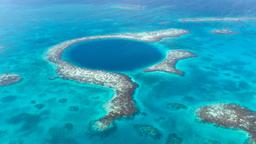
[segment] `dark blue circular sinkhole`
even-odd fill
[[[85,41],[75,44],[71,46],[65,50],[63,58],[64,60],[69,62],[74,65],[81,67],[92,69],[100,70],[115,71],[130,71],[146,67],[151,65],[157,62],[162,59],[163,55],[161,53],[157,48],[150,44],[144,42],[132,40],[122,39],[100,39],[96,40]]]

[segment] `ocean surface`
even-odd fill
[[[119,0],[72,0],[0,0],[0,73],[15,73],[20,75],[23,79],[20,83],[0,88],[0,144],[146,144],[169,144],[170,139],[183,144],[246,144],[249,137],[246,132],[235,129],[228,129],[201,122],[196,116],[196,111],[199,107],[215,103],[236,103],[256,111],[256,70],[256,21],[184,23],[177,20],[181,18],[206,17],[256,17],[256,0]],[[134,116],[117,120],[114,129],[103,134],[90,132],[91,123],[104,115],[104,104],[111,99],[113,91],[99,86],[83,84],[58,78],[54,65],[48,62],[46,56],[47,52],[52,46],[69,39],[90,36],[116,33],[139,32],[166,29],[168,28],[180,28],[188,30],[190,34],[177,38],[167,38],[155,44],[159,46],[157,52],[163,54],[169,50],[183,49],[195,53],[198,57],[179,62],[177,67],[185,72],[185,76],[178,76],[173,74],[157,73],[144,73],[140,70],[134,70],[134,65],[129,68],[130,71],[124,72],[140,85],[133,97],[138,111]],[[145,125],[153,127],[160,133],[158,138],[142,134],[139,127]],[[224,35],[212,34],[211,30],[224,28],[231,29],[235,34]],[[183,105],[181,109],[173,107],[174,103]]]
[[[156,47],[152,44],[147,43],[133,40],[117,39],[104,39],[102,40],[93,40],[80,43],[73,45],[64,51],[62,59],[80,67],[98,70],[114,71],[121,72],[136,70],[148,67],[158,62],[164,58],[162,53],[158,49],[156,45]]]

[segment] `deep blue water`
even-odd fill
[[[181,138],[183,144],[243,144],[248,140],[248,136],[245,132],[234,129],[228,129],[200,122],[195,115],[196,109],[204,105],[223,102],[240,104],[254,110],[256,102],[256,58],[256,22],[219,22],[197,23],[179,23],[178,18],[199,17],[224,17],[228,16],[239,17],[256,16],[256,0],[117,0],[73,0],[0,0],[0,73],[16,73],[24,77],[21,83],[5,87],[0,87],[0,144],[63,144],[166,144],[168,135],[174,133]],[[114,130],[105,135],[92,134],[89,130],[91,122],[101,117],[105,114],[103,107],[113,94],[111,90],[97,86],[83,84],[58,78],[54,79],[57,75],[53,65],[46,60],[46,53],[50,47],[64,41],[75,38],[87,36],[118,33],[139,32],[156,30],[168,28],[184,28],[191,34],[178,38],[171,38],[165,39],[155,44],[161,53],[175,49],[182,49],[194,52],[198,57],[180,62],[177,67],[186,73],[184,77],[160,73],[144,73],[140,70],[127,72],[130,77],[140,85],[133,97],[136,103],[138,113],[130,118],[117,120]],[[139,125],[151,125],[159,130],[161,137],[157,139],[141,135],[134,126]],[[228,28],[238,33],[233,35],[213,35],[210,30]],[[170,107],[170,103],[182,103],[187,109],[176,110]],[[39,108],[42,104],[45,107]]]
[[[96,40],[83,42],[70,47],[64,53],[64,60],[66,59],[70,62],[78,66],[88,68],[100,70],[115,71],[128,71],[135,70],[149,66],[157,62],[163,58],[163,56],[157,48],[152,45],[142,42],[130,40],[118,39],[103,39],[101,40]]]

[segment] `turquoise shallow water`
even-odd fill
[[[41,144],[137,144],[145,143],[150,144],[166,144],[168,135],[174,133],[183,139],[183,144],[209,144],[213,143],[228,144],[242,144],[247,141],[248,135],[244,132],[237,130],[218,127],[200,122],[195,115],[195,111],[198,107],[213,103],[224,102],[237,103],[254,110],[256,101],[255,86],[256,81],[255,74],[256,62],[255,58],[256,50],[256,29],[255,22],[220,22],[198,23],[181,23],[177,21],[178,18],[191,17],[214,16],[218,17],[229,16],[255,16],[254,0],[238,1],[225,0],[221,1],[210,0],[207,4],[201,0],[189,1],[184,0],[180,1],[176,0],[171,2],[166,0],[158,1],[83,1],[66,2],[62,1],[31,1],[2,0],[0,4],[0,73],[16,73],[24,77],[21,83],[5,87],[0,87],[0,115],[0,143],[7,144],[32,144],[36,143]],[[82,84],[58,78],[54,79],[57,75],[53,65],[46,61],[46,52],[50,47],[63,41],[79,37],[124,32],[139,32],[162,29],[167,28],[183,28],[191,32],[187,35],[179,38],[169,38],[156,43],[162,53],[172,49],[182,49],[191,51],[197,54],[197,58],[185,60],[178,64],[178,68],[186,72],[184,77],[160,73],[144,73],[139,71],[127,72],[140,86],[133,97],[139,111],[135,116],[125,119],[121,119],[116,122],[116,128],[103,135],[92,133],[89,129],[91,122],[99,118],[105,114],[103,107],[113,94],[111,90],[97,86]],[[156,139],[140,135],[134,125],[151,125],[160,131],[161,137]],[[209,32],[213,29],[228,28],[238,33],[233,35],[216,35]],[[170,103],[181,103],[188,108],[177,110],[170,107]]]

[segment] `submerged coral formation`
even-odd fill
[[[135,125],[134,126],[134,127],[138,133],[142,136],[148,136],[154,139],[160,139],[162,135],[160,131],[156,128],[150,125],[142,124],[137,124]]]
[[[255,21],[256,19],[255,17],[202,17],[200,18],[183,18],[178,20],[181,22],[232,22],[247,21]]]
[[[134,82],[127,76],[123,74],[103,71],[99,70],[94,70],[83,68],[78,67],[71,64],[61,59],[61,56],[64,50],[74,44],[84,41],[100,39],[121,38],[127,39],[138,40],[148,42],[153,42],[161,40],[162,38],[171,37],[176,37],[188,33],[186,30],[178,29],[169,29],[167,30],[156,31],[150,32],[134,33],[130,33],[111,35],[105,35],[85,37],[71,40],[64,42],[54,46],[49,50],[48,55],[48,60],[55,64],[57,67],[57,71],[60,76],[65,79],[77,81],[82,83],[86,83],[99,85],[113,89],[115,92],[115,94],[111,100],[107,103],[106,108],[107,114],[103,117],[96,121],[94,127],[98,131],[103,131],[109,128],[112,124],[113,120],[114,120],[120,117],[129,116],[133,114],[136,110],[134,102],[132,99],[132,96],[137,86],[138,85]],[[177,55],[180,60],[182,58]]]
[[[234,34],[234,32],[232,30],[228,29],[217,29],[210,31],[215,34]]]
[[[166,144],[182,144],[183,140],[182,138],[175,133],[172,133],[168,135],[167,139]]]
[[[215,105],[205,106],[201,108],[197,111],[197,114],[200,118],[203,121],[211,123],[228,128],[235,128],[243,130],[248,132],[251,136],[251,140],[256,143],[256,112],[236,104],[213,104]]]
[[[167,106],[170,110],[184,110],[189,108],[185,105],[181,103],[173,102],[175,103],[168,103]]]
[[[180,71],[181,70],[176,69],[176,65],[179,60],[195,57],[196,55],[190,52],[182,50],[176,50],[172,51],[169,51],[165,59],[159,64],[157,64],[148,68],[145,70],[143,71],[147,72],[160,71],[170,73],[174,73],[180,75],[184,75],[184,72]]]
[[[142,5],[134,4],[119,4],[115,5],[112,5],[111,8],[125,10],[144,10],[146,6]]]
[[[22,79],[21,78],[19,75],[15,74],[4,74],[0,75],[0,86],[4,86],[13,84],[18,82]]]

